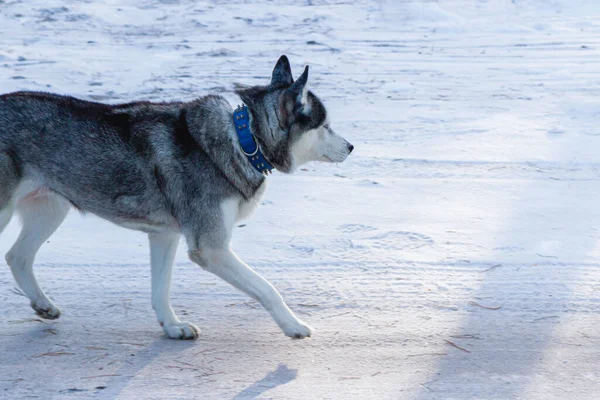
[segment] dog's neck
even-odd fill
[[[233,119],[234,125],[242,153],[247,157],[248,161],[257,171],[266,176],[272,173],[273,167],[261,150],[261,147],[252,132],[251,115],[250,111],[246,105],[238,106],[233,114]]]
[[[187,104],[186,110],[187,116],[186,118],[191,135],[198,144],[200,149],[221,172],[225,179],[240,192],[244,199],[248,200],[253,197],[266,179],[248,160],[243,152],[236,133],[233,114],[229,105],[223,98],[216,96],[207,96]]]

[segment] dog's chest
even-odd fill
[[[246,200],[240,197],[235,197],[224,200],[221,204],[223,219],[226,229],[230,230],[236,222],[251,215],[258,205],[266,189],[266,181],[264,181],[251,199]]]
[[[231,235],[233,228],[237,222],[251,215],[258,205],[266,189],[266,179],[252,197],[247,200],[244,199],[240,196],[231,197],[221,202],[220,207],[221,205],[222,219],[223,225],[228,234]]]
[[[254,196],[247,200],[242,199],[239,204],[236,219],[236,221],[249,217],[255,210],[259,204],[261,199],[266,191],[267,184],[265,179],[261,185],[255,193]]]

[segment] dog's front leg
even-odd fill
[[[189,255],[191,260],[195,262],[208,271],[220,277],[238,289],[244,292],[261,303],[264,308],[268,310],[274,319],[287,336],[298,339],[311,336],[312,328],[296,317],[285,303],[281,296],[272,285],[238,258],[228,247],[224,249],[190,249]]]
[[[199,329],[193,324],[186,322],[181,322],[172,309],[170,302],[170,290],[173,262],[180,236],[180,234],[168,233],[149,233],[151,259],[152,281],[152,306],[156,312],[159,323],[163,328],[168,337],[176,339],[196,339],[199,334]]]

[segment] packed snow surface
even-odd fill
[[[46,0],[0,0],[0,91],[43,90],[104,102],[191,100],[208,93],[220,93],[234,105],[233,83],[266,84],[277,57],[287,53],[296,76],[307,63],[311,68],[309,83],[328,107],[333,128],[356,146],[353,154],[342,165],[309,164],[292,176],[274,173],[261,208],[234,233],[233,247],[240,257],[272,282],[299,316],[317,329],[313,339],[288,340],[258,304],[187,260],[184,245],[180,246],[171,294],[177,314],[203,329],[198,341],[166,340],[151,308],[148,247],[146,236],[74,211],[38,254],[36,269],[41,285],[64,313],[59,321],[39,321],[23,296],[19,296],[8,267],[0,263],[0,396],[9,399],[441,399],[597,399],[600,392],[600,161],[600,4],[596,1],[543,0],[463,1],[274,0],[270,1],[102,0],[93,2]],[[0,254],[6,253],[19,232],[16,217],[0,238]]]

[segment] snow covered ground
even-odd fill
[[[327,104],[334,128],[357,146],[347,162],[336,166],[312,164],[293,176],[273,175],[262,208],[234,234],[234,247],[241,257],[275,284],[294,311],[318,330],[311,340],[289,341],[256,303],[187,261],[183,246],[178,253],[172,296],[176,312],[203,329],[198,342],[166,340],[151,309],[148,253],[145,235],[73,213],[39,253],[36,272],[43,287],[64,313],[57,322],[38,321],[25,299],[13,291],[15,284],[5,263],[0,270],[0,398],[13,399],[141,399],[597,399],[600,392],[600,161],[600,6],[597,1],[539,0],[342,1],[338,0],[275,1],[103,0],[95,2],[44,0],[0,0],[0,92],[26,89],[50,91],[109,102],[137,100],[188,100],[207,93],[221,93],[236,104],[232,82],[265,84],[280,53],[289,55],[295,74],[310,63],[312,88]],[[15,219],[0,238],[0,254],[5,254],[19,231]]]

